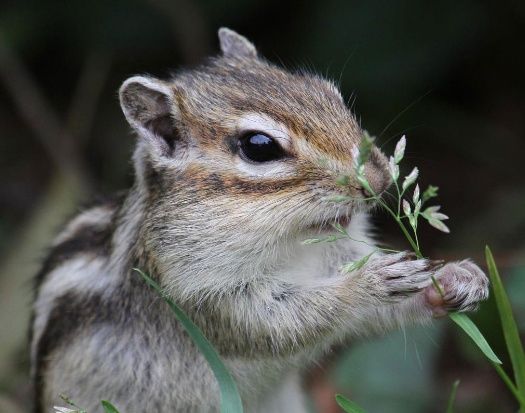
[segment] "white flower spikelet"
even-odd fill
[[[450,233],[450,229],[441,221],[440,220],[431,218],[431,219],[428,220],[428,223],[435,228],[445,233]]]
[[[416,205],[419,200],[420,195],[420,191],[419,184],[416,184],[416,186],[414,190],[413,197],[413,201]]]
[[[433,212],[429,214],[432,219],[436,219],[441,221],[449,219],[450,218],[446,215],[438,212]]]
[[[428,215],[430,216],[431,214],[436,212],[440,210],[441,207],[437,205],[435,206],[431,206],[425,209],[424,214]]]
[[[411,207],[408,201],[404,199],[403,198],[402,204],[403,210],[405,214],[407,217],[411,215]]]
[[[415,203],[414,214],[415,216],[419,215],[422,204],[422,202],[423,201],[419,200]]]
[[[406,137],[404,134],[400,139],[396,145],[394,153],[394,160],[397,165],[402,159],[403,159],[406,146]]]
[[[399,177],[399,167],[395,162],[394,156],[393,158],[392,155],[389,159],[389,172],[393,180],[393,181],[397,181],[397,180]]]
[[[402,186],[403,191],[405,190],[415,182],[418,176],[419,172],[417,167],[414,167],[410,174],[406,176]]]

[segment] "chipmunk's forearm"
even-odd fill
[[[360,315],[359,310],[363,304],[358,285],[355,291],[351,291],[350,285],[345,285],[346,280],[342,279],[337,282],[333,282],[314,288],[280,288],[265,294],[246,292],[223,296],[215,303],[201,303],[199,310],[193,313],[192,317],[222,354],[269,355],[288,355],[311,348],[321,341],[328,339],[335,334],[343,334],[342,328],[351,323],[353,318]]]

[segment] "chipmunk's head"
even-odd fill
[[[165,81],[149,77],[131,77],[120,88],[121,105],[128,121],[136,130],[139,136],[135,159],[138,187],[155,200],[152,208],[165,217],[162,227],[177,227],[182,232],[198,229],[203,236],[218,231],[228,231],[232,234],[254,233],[265,236],[266,242],[273,237],[302,233],[309,230],[325,228],[330,222],[346,222],[357,209],[365,204],[366,193],[355,178],[353,155],[360,144],[363,133],[335,85],[331,82],[310,73],[292,73],[271,64],[259,57],[253,44],[233,31],[223,28],[218,31],[222,53],[198,68],[178,73],[170,80]],[[382,193],[390,183],[386,159],[375,146],[363,172],[375,193]],[[338,195],[348,195],[348,201],[335,203],[329,200]],[[342,175],[349,176],[344,186],[336,179]]]

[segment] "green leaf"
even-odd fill
[[[175,315],[199,349],[209,364],[218,382],[221,395],[220,411],[223,413],[242,413],[243,409],[241,399],[235,382],[214,348],[201,331],[191,320],[180,307],[175,304],[162,290],[160,286],[151,278],[139,269],[134,268],[143,278],[149,286],[153,288],[168,304]]]
[[[341,394],[337,394],[336,397],[336,401],[341,408],[347,413],[366,413],[366,411],[355,403],[349,400]]]
[[[505,340],[514,371],[514,375],[517,387],[520,394],[525,394],[525,358],[523,346],[521,342],[517,326],[513,315],[511,306],[493,257],[490,247],[486,246],[485,251],[490,280],[501,321]]]
[[[103,399],[101,403],[103,407],[105,413],[119,413],[118,409],[114,407],[111,403]]]
[[[501,364],[500,360],[493,351],[488,343],[475,324],[471,320],[468,316],[462,313],[453,312],[455,313],[449,313],[449,317],[471,338],[486,357],[494,363]]]
[[[452,388],[448,402],[446,413],[453,413],[453,407],[456,396],[458,385],[459,387],[460,380],[457,380],[453,383]]]

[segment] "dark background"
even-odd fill
[[[521,1],[360,1],[328,0],[315,2],[234,0],[80,1],[2,1],[0,13],[0,411],[24,411],[28,402],[26,330],[31,298],[30,280],[54,231],[82,202],[97,194],[124,188],[132,181],[129,159],[134,139],[120,111],[116,93],[120,84],[132,74],[146,73],[166,77],[174,69],[198,63],[204,57],[218,52],[216,33],[219,26],[229,26],[252,40],[262,55],[289,68],[309,68],[337,81],[362,124],[388,153],[402,133],[408,135],[407,168],[417,164],[421,171],[421,183],[440,186],[440,203],[450,218],[451,235],[444,235],[422,224],[421,243],[425,254],[433,258],[457,259],[469,256],[483,264],[483,247],[490,243],[505,278],[521,328],[525,327],[525,210],[524,164],[525,148],[525,70],[524,47],[525,3]],[[444,412],[452,380],[460,378],[457,412],[513,412],[517,408],[489,365],[450,322],[444,321],[426,329],[417,329],[356,345],[327,372],[336,390],[351,396],[373,412]],[[508,366],[500,329],[492,302],[488,302],[474,318]],[[382,213],[375,216],[379,238],[400,248],[406,247],[397,230]]]

